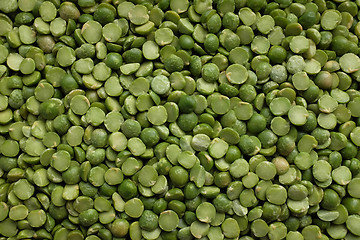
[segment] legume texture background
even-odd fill
[[[360,1],[338,0],[193,0],[0,0],[0,239],[108,240],[115,239],[178,239],[305,240],[360,239],[360,106],[359,11]]]

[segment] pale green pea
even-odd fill
[[[116,97],[121,95],[123,91],[123,87],[121,85],[118,78],[114,76],[110,76],[106,81],[104,85],[105,91],[109,96]]]
[[[167,120],[168,116],[166,109],[164,106],[153,106],[148,110],[147,117],[149,121],[150,122],[155,125],[160,125],[164,124]]]
[[[253,234],[257,237],[265,237],[269,231],[269,227],[265,221],[261,219],[255,219],[251,224],[251,230]]]
[[[119,132],[114,132],[109,135],[109,139],[108,139],[110,147],[115,151],[120,152],[126,149],[128,143],[126,137],[123,133]]]
[[[251,44],[251,50],[256,53],[259,54],[265,54],[269,51],[270,45],[270,43],[268,39],[262,36],[255,36]]]
[[[25,179],[19,179],[14,185],[14,189],[13,189],[16,196],[21,200],[26,200],[30,198],[34,193],[35,189],[33,185],[32,185]]]
[[[157,59],[160,55],[160,50],[158,45],[153,41],[148,41],[144,43],[142,47],[142,51],[145,58],[149,60],[153,60]]]
[[[129,200],[125,203],[124,209],[125,213],[131,217],[136,218],[140,217],[144,210],[144,206],[140,199],[137,198],[133,198]]]
[[[203,202],[205,203],[201,203],[196,209],[196,215],[200,222],[211,223],[215,218],[216,214],[216,210],[214,206],[211,203],[207,202]]]
[[[342,70],[347,73],[352,73],[358,71],[360,68],[360,58],[356,55],[352,53],[346,53],[339,58],[339,63]]]
[[[330,113],[328,114],[324,113],[320,113],[317,119],[319,125],[324,128],[327,129],[331,130],[331,129],[335,128],[335,127],[337,123],[337,119],[335,115],[336,114]]]
[[[270,103],[270,110],[275,116],[279,116],[284,115],[288,113],[291,107],[291,104],[288,98],[284,97],[277,97],[279,98],[274,98]]]
[[[71,126],[68,130],[68,131],[66,135],[67,143],[71,146],[77,146],[81,144],[83,140],[83,137],[85,132],[83,128],[79,126]]]
[[[261,33],[265,34],[269,34],[271,30],[272,30],[275,25],[275,22],[273,18],[269,15],[264,15],[259,18],[256,23],[257,28]]]
[[[126,159],[121,166],[121,169],[124,175],[126,176],[130,176],[135,174],[142,166],[142,162],[139,161],[132,157],[130,157]]]
[[[51,182],[48,180],[47,173],[46,169],[42,168],[41,169],[37,169],[34,173],[34,182],[37,186],[42,187],[48,186],[47,185]]]
[[[162,75],[157,75],[159,76],[154,77],[151,82],[151,89],[156,93],[161,95],[167,93],[170,89],[170,82],[168,78],[166,76]]]
[[[288,113],[288,117],[291,123],[295,125],[303,125],[305,124],[307,119],[309,115],[308,111],[302,106],[295,105],[290,108]]]
[[[226,70],[226,76],[230,83],[237,84],[241,84],[245,82],[248,78],[248,73],[246,69],[243,65],[237,64],[231,64]]]
[[[56,58],[60,66],[65,67],[71,66],[75,61],[76,59],[75,55],[75,51],[72,48],[65,46],[63,47],[62,47],[58,50]]]
[[[93,71],[94,65],[94,63],[92,59],[90,58],[84,58],[76,61],[74,66],[76,71],[77,72],[83,74],[89,74]]]
[[[315,179],[321,182],[324,182],[330,178],[331,178],[331,166],[327,161],[323,160],[320,160],[314,163],[312,171]]]
[[[196,238],[201,238],[207,235],[209,231],[210,227],[211,226],[207,223],[204,223],[199,221],[195,221],[190,225],[190,229],[192,236],[194,236]]]
[[[300,139],[297,146],[300,153],[301,152],[306,152],[310,153],[312,150],[318,146],[318,142],[317,141],[313,136],[305,134],[301,139]]]
[[[87,22],[82,26],[81,33],[83,37],[87,42],[91,44],[95,44],[100,41],[100,40],[102,36],[102,27],[100,23],[96,21],[92,20],[90,20]]]
[[[49,22],[53,20],[56,16],[57,12],[57,10],[55,6],[52,2],[48,1],[44,1],[40,6],[39,11],[41,17],[44,21]]]
[[[347,226],[342,225],[338,225],[332,224],[327,230],[327,232],[332,238],[337,239],[345,238],[346,235],[348,231],[346,227]]]
[[[208,82],[201,78],[200,78],[196,80],[196,90],[200,92],[200,93],[204,95],[208,95],[212,94],[215,90],[217,85],[215,84],[217,83],[212,83]]]
[[[135,7],[135,5],[131,2],[122,2],[118,5],[117,9],[119,16],[124,18],[128,18],[128,14],[131,9]]]
[[[159,175],[157,179],[156,178],[156,183],[151,187],[151,191],[156,194],[160,194],[165,192],[168,188],[168,182],[167,178],[163,175]]]
[[[60,37],[64,35],[66,31],[66,24],[67,24],[65,20],[59,17],[51,21],[50,26],[50,30],[51,34],[55,37]]]
[[[249,120],[253,114],[253,108],[252,104],[245,102],[240,101],[236,103],[235,103],[233,107],[236,116],[238,120]]]
[[[172,210],[167,210],[162,212],[161,211],[159,218],[159,226],[162,230],[170,232],[171,231],[178,227],[179,221],[178,215]]]
[[[128,63],[130,64],[125,64],[120,66],[120,69],[121,73],[126,74],[124,75],[129,75],[134,73],[140,68],[140,64],[138,63]]]
[[[336,88],[337,89],[332,89],[330,93],[330,96],[334,98],[339,103],[346,103],[350,101],[350,98],[348,94],[340,89]]]
[[[92,73],[95,79],[102,82],[106,80],[110,77],[111,73],[111,68],[108,67],[104,62],[100,62],[94,66],[93,71]]]
[[[135,96],[139,96],[143,94],[145,94],[149,91],[150,85],[150,83],[146,78],[140,77],[131,82],[130,87],[129,85],[129,90],[131,94]]]
[[[177,158],[177,162],[185,168],[187,169],[191,169],[195,164],[198,159],[197,158],[191,151],[184,151],[179,154]]]
[[[286,202],[287,198],[287,194],[286,190],[283,186],[275,184],[273,184],[273,185],[266,189],[266,199],[271,203],[278,205],[284,204]]]
[[[142,5],[135,5],[134,7],[130,9],[128,13],[128,17],[131,22],[136,25],[141,25],[146,23],[149,19],[148,11],[146,7]]]
[[[224,114],[230,110],[230,100],[227,96],[221,95],[216,95],[211,102],[210,105],[213,110],[216,114]]]
[[[58,171],[63,172],[68,169],[70,165],[71,157],[70,153],[64,150],[60,150],[58,151],[52,155],[51,164],[51,166],[55,168]]]
[[[22,43],[27,44],[33,44],[36,40],[36,32],[32,30],[29,26],[23,25],[22,24],[19,28],[19,37]]]
[[[354,178],[349,182],[348,187],[348,192],[350,196],[358,198],[358,197],[360,194],[358,187],[359,187],[360,181],[358,178]]]
[[[360,236],[360,232],[358,226],[358,225],[360,222],[360,217],[357,215],[350,215],[347,220],[346,222],[346,226],[348,230],[352,233],[357,236]]]
[[[328,95],[323,95],[318,101],[319,110],[322,112],[326,113],[330,113],[334,111],[338,106],[338,102],[335,99]]]
[[[3,155],[7,157],[16,157],[20,150],[18,142],[13,140],[6,140],[1,144],[0,148],[2,155]]]
[[[104,178],[105,170],[102,168],[98,166],[95,167],[90,169],[88,178],[90,183],[94,186],[97,187],[99,187],[103,185],[105,181]]]
[[[127,143],[129,149],[131,153],[135,156],[139,156],[146,152],[146,146],[141,140],[141,139],[134,137],[135,138],[130,138]]]
[[[312,75],[314,75],[320,72],[321,70],[321,65],[318,61],[314,59],[309,59],[311,60],[305,60],[305,65],[304,70],[307,74]]]
[[[118,24],[114,23],[109,23],[105,25],[102,30],[102,34],[105,40],[109,42],[117,42],[122,35],[122,30],[120,26]]]
[[[35,61],[33,59],[29,58],[24,58],[19,67],[21,72],[21,73],[26,74],[30,74],[34,72],[35,68]]]
[[[173,31],[169,28],[164,27],[164,28],[157,29],[155,32],[155,41],[159,46],[163,46],[169,44],[173,41],[174,35]]]
[[[310,86],[311,81],[308,76],[306,72],[296,72],[292,77],[292,82],[294,86],[297,90],[303,91],[307,90]]]
[[[98,126],[103,123],[105,119],[105,115],[104,111],[97,107],[90,107],[86,113],[85,117],[87,122],[90,124],[94,126]]]
[[[29,212],[25,205],[17,205],[10,208],[10,211],[8,211],[9,215],[9,218],[14,221],[17,221],[25,219],[28,215],[28,211]]]
[[[332,30],[339,24],[340,24],[342,18],[340,12],[336,10],[332,9],[330,9],[324,11],[321,17],[321,25],[324,30]]]
[[[309,49],[310,45],[309,41],[306,37],[302,36],[296,36],[292,38],[290,42],[290,47],[291,51],[295,53],[296,54],[300,54],[305,52]]]
[[[255,23],[257,18],[256,19],[256,15],[250,8],[246,7],[245,7],[240,9],[239,14],[240,19],[245,25],[250,26]]]
[[[219,158],[223,157],[226,153],[228,149],[229,146],[228,143],[223,140],[219,138],[214,138],[210,144],[208,149],[211,156],[215,158]]]
[[[284,239],[286,237],[287,233],[287,228],[285,224],[281,222],[275,222],[269,225],[269,231],[268,235],[270,240],[280,239]]]
[[[62,198],[67,201],[74,200],[79,196],[79,188],[78,184],[73,184],[75,185],[65,185],[64,189],[63,190]]]
[[[139,176],[138,180],[140,183],[141,184],[146,187],[150,187],[154,185],[155,184],[158,177],[158,174],[156,170],[153,166],[145,165],[139,172]]]
[[[229,170],[231,175],[236,178],[239,178],[244,176],[248,174],[249,170],[249,163],[244,159],[241,158],[236,160],[232,163],[231,164]]]
[[[290,211],[295,213],[296,214],[300,214],[306,212],[309,208],[309,202],[308,198],[306,198],[300,201],[297,201],[289,199],[288,198],[287,205]]]
[[[233,238],[238,236],[240,234],[240,230],[239,226],[237,222],[234,218],[226,218],[222,224],[221,223],[221,228],[223,232],[225,237],[229,238]]]
[[[19,54],[17,53],[10,53],[7,58],[7,59],[6,63],[9,68],[14,71],[18,71],[20,70],[20,66],[24,58]]]
[[[256,173],[259,177],[260,178],[264,180],[270,180],[274,178],[276,174],[276,169],[275,165],[272,162],[264,161],[260,163],[257,166],[255,171]]]

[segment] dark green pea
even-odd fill
[[[194,183],[190,182],[189,183],[188,182],[184,188],[184,197],[187,199],[194,199],[196,197],[200,194],[200,190],[199,189]]]
[[[339,196],[334,190],[330,189],[326,189],[324,192],[324,196],[322,201],[321,204],[322,207],[328,210],[333,210],[337,208],[340,203],[341,200]]]
[[[218,213],[219,212],[227,212],[231,209],[232,203],[228,198],[226,194],[219,194],[213,201],[213,203]]]
[[[55,99],[50,99],[40,104],[40,115],[44,117],[46,119],[51,120],[55,118],[64,112],[64,107],[62,103],[59,99],[57,99],[53,98]]]
[[[190,113],[194,111],[196,106],[196,101],[194,97],[193,96],[183,95],[182,95],[179,100],[178,104],[179,108],[180,111],[184,113]]]
[[[159,214],[167,209],[167,202],[164,198],[160,198],[158,199],[154,202],[153,209],[152,209],[154,213]]]
[[[253,115],[250,119],[247,124],[247,127],[250,132],[255,134],[260,132],[264,130],[266,127],[266,120],[264,116],[260,114],[253,114]]]
[[[279,64],[283,62],[286,59],[287,55],[286,49],[285,49],[281,46],[272,46],[269,51],[267,56],[269,57],[270,61],[274,64]]]
[[[124,133],[126,137],[130,138],[132,137],[136,137],[140,135],[141,131],[141,127],[138,121],[136,121],[132,119],[128,119],[121,125],[121,129],[122,133]]]
[[[101,3],[96,9],[94,13],[94,20],[98,21],[99,22],[103,25],[107,24],[105,23],[113,22],[115,18],[116,14],[116,9],[111,5],[107,3]]]
[[[269,221],[273,221],[277,219],[280,216],[281,212],[281,206],[276,205],[268,202],[265,202],[262,208],[263,211],[262,216],[265,220]]]
[[[229,163],[231,163],[235,161],[235,160],[240,158],[241,157],[241,153],[239,148],[233,145],[229,146],[228,150],[225,156],[225,161]]]
[[[196,215],[195,213],[190,211],[186,211],[184,214],[184,218],[186,223],[189,225],[195,221],[196,221],[197,217],[196,219]]]
[[[168,57],[167,57],[165,62],[164,63],[165,68],[168,72],[172,73],[173,72],[178,72],[182,70],[184,66],[184,63],[182,59],[174,54],[173,54]]]
[[[156,145],[160,139],[160,137],[157,131],[153,128],[144,128],[141,133],[140,136],[141,140],[143,141],[145,145],[150,147]]]
[[[188,173],[183,167],[179,166],[175,166],[170,169],[169,176],[172,182],[175,186],[179,186],[180,187],[185,185],[188,180]]]
[[[257,12],[266,6],[267,3],[266,0],[250,0],[247,2],[247,6],[253,10],[255,12]]]
[[[318,22],[316,14],[316,12],[312,11],[305,11],[305,13],[299,18],[299,22],[305,30],[311,27]]]
[[[205,81],[209,82],[213,82],[217,81],[219,76],[220,72],[217,65],[213,63],[208,63],[204,65],[203,64],[202,71],[202,77]]]
[[[207,52],[212,53],[216,52],[216,51],[219,47],[219,40],[217,36],[214,34],[210,33],[208,34],[207,34],[205,39],[204,42],[204,47]]]
[[[107,54],[104,61],[107,66],[114,70],[117,70],[122,65],[123,61],[123,60],[122,56],[118,53],[111,52]]]
[[[130,199],[136,196],[138,192],[137,187],[133,181],[129,179],[124,179],[124,180],[118,187],[118,191],[122,198],[127,199],[125,200]]]
[[[340,56],[344,54],[349,51],[349,48],[348,39],[343,36],[339,35],[341,36],[335,36],[332,40],[331,45],[331,49],[336,52],[337,55]]]
[[[128,63],[141,63],[143,60],[143,56],[141,50],[137,48],[132,48],[132,49],[125,51],[122,56],[123,56],[125,62]]]
[[[180,114],[177,120],[177,122],[180,128],[184,131],[191,131],[196,126],[198,122],[198,118],[196,114],[192,112],[193,113],[184,114]]]
[[[281,155],[286,156],[287,156],[294,150],[295,146],[295,141],[291,137],[286,135],[287,136],[280,137],[278,140],[277,145],[277,149]]]
[[[285,224],[288,230],[291,231],[295,231],[299,228],[300,224],[300,222],[298,218],[291,216],[285,221]]]
[[[181,35],[179,39],[179,44],[183,49],[188,50],[192,49],[194,46],[194,41],[192,37],[188,35]]]
[[[359,199],[350,197],[344,197],[346,198],[342,199],[342,203],[345,207],[347,210],[349,214],[357,214],[358,212],[358,207],[360,206],[360,202]]]
[[[139,226],[143,229],[147,231],[151,231],[155,229],[158,225],[158,216],[153,212],[149,210],[145,210],[139,219]]]

